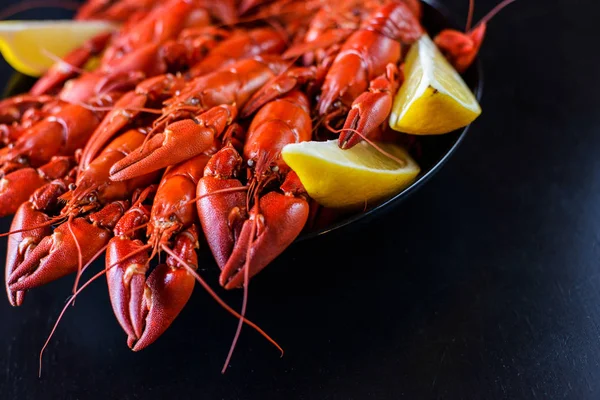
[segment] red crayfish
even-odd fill
[[[113,311],[133,351],[142,350],[159,338],[178,316],[198,283],[223,307],[240,321],[225,367],[244,323],[254,328],[279,348],[275,341],[246,318],[249,281],[277,258],[303,232],[319,223],[322,208],[311,199],[297,174],[281,158],[284,145],[333,137],[344,151],[363,141],[384,140],[391,136],[387,124],[394,96],[404,79],[403,70],[407,49],[427,32],[421,21],[425,12],[419,0],[378,0],[338,2],[322,0],[228,0],[214,3],[206,0],[87,0],[74,18],[111,20],[122,24],[116,32],[98,35],[70,53],[40,78],[30,91],[0,102],[0,216],[14,215],[9,236],[4,284],[11,305],[22,305],[26,292],[56,279],[75,275],[71,304],[88,284],[105,274]],[[482,44],[488,21],[513,0],[505,0],[472,28],[473,4],[471,0],[466,32],[444,29],[433,40],[456,70],[462,74],[473,64]],[[220,272],[217,290],[244,289],[244,298],[240,312],[229,307],[200,275],[198,251],[210,251]],[[80,286],[80,280],[87,268],[104,254],[105,268]],[[94,71],[81,70],[93,58],[100,60]]]

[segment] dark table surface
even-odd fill
[[[255,332],[245,329],[227,375],[219,374],[237,323],[199,289],[169,331],[151,347],[137,354],[130,351],[112,312],[104,282],[93,284],[66,315],[45,355],[41,380],[37,377],[38,353],[73,284],[69,278],[31,292],[18,310],[0,300],[0,395],[1,399],[159,399],[163,398],[238,399],[563,399],[600,399],[600,181],[600,143],[598,21],[600,5],[590,0],[519,1],[500,14],[491,24],[481,54],[486,76],[481,116],[456,154],[430,182],[389,214],[352,231],[342,231],[293,246],[252,282],[248,316],[273,335],[287,350],[283,358]],[[446,5],[461,16],[466,14],[466,0],[447,0]],[[495,4],[496,0],[479,0],[476,15],[481,16]],[[47,11],[20,15],[27,18],[61,16]],[[240,292],[224,294],[227,301],[239,304]],[[11,70],[0,61],[0,76],[6,80]],[[214,268],[206,268],[206,278],[216,279]],[[10,220],[4,220],[2,230],[6,230]]]

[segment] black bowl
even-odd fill
[[[304,233],[297,238],[296,242],[312,238],[346,227],[351,224],[359,222],[366,222],[376,216],[380,216],[385,212],[397,207],[406,198],[429,180],[445,163],[456,150],[468,132],[469,126],[445,135],[425,136],[416,136],[419,150],[419,154],[412,154],[421,167],[421,172],[413,183],[395,196],[371,206],[364,211],[344,218],[324,228]],[[441,30],[446,28],[463,29],[456,23],[457,19],[451,15],[447,9],[436,0],[424,0],[424,7],[423,24],[432,38]],[[475,62],[463,76],[464,80],[474,93],[477,99],[481,99],[483,82],[481,62],[478,57]],[[10,96],[25,92],[33,85],[35,79],[16,72],[10,79],[3,93],[4,98]]]

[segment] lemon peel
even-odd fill
[[[392,129],[409,134],[424,135],[445,134],[468,125],[476,119],[482,112],[480,105],[470,89],[459,74],[448,62],[428,35],[424,34],[418,41],[414,43],[408,53],[405,65],[405,73],[406,79],[395,96],[392,110],[389,120],[389,124]]]
[[[349,208],[362,207],[398,193],[412,183],[420,172],[420,168],[407,151],[398,145],[378,142],[377,146],[395,157],[391,158],[364,141],[347,150],[341,150],[335,140],[321,142],[311,141],[286,145],[282,151],[283,159],[291,169],[295,171],[310,196],[323,206],[335,208]]]
[[[54,21],[0,21],[0,49],[6,61],[15,69],[24,74],[35,77],[41,76],[56,62],[56,58],[61,58],[65,56],[71,51],[82,45],[97,34],[115,30],[118,26],[112,23],[101,21],[85,21],[58,20]]]

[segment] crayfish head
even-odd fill
[[[75,190],[70,190],[59,197],[59,201],[67,202],[61,211],[62,215],[76,216],[97,210],[101,207],[99,200],[99,196],[97,190],[79,191]]]
[[[169,245],[169,243],[174,236],[183,229],[183,224],[180,222],[175,214],[171,214],[168,218],[162,219],[153,219],[152,217],[148,226],[147,235],[149,238],[148,243],[154,248],[152,257],[159,251],[162,245]]]

